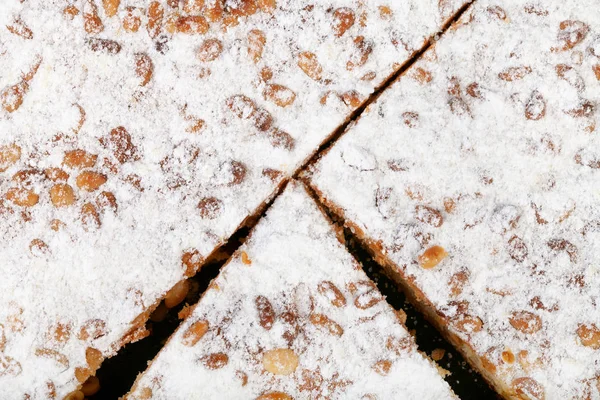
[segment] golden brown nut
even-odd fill
[[[101,226],[101,222],[99,214],[95,206],[91,203],[86,203],[82,206],[81,213],[81,217],[83,226],[86,231],[92,231],[99,228]]]
[[[184,333],[182,339],[182,343],[186,346],[190,347],[195,345],[208,331],[209,325],[208,321],[204,320],[196,321],[189,326]]]
[[[350,8],[346,7],[342,7],[335,10],[333,14],[333,22],[332,27],[337,37],[341,37],[344,33],[354,25],[355,19],[355,14]]]
[[[542,328],[542,322],[541,317],[531,312],[527,311],[514,311],[509,319],[509,321],[512,327],[521,332],[528,334],[532,334],[538,331]]]
[[[7,200],[19,206],[26,207],[31,207],[37,204],[39,200],[39,196],[31,190],[22,188],[12,188],[7,191],[5,196]]]
[[[324,314],[310,314],[310,321],[313,325],[324,328],[330,333],[335,336],[342,336],[344,330],[339,324],[332,320]]]
[[[81,149],[76,149],[78,150],[66,151],[63,159],[63,163],[66,167],[77,169],[90,168],[95,166],[98,156],[94,154],[89,153]]]
[[[275,312],[273,307],[270,302],[265,296],[260,295],[255,298],[255,304],[258,314],[259,320],[259,324],[266,330],[270,330],[272,327],[275,320]]]
[[[323,69],[317,58],[317,57],[314,53],[307,51],[299,53],[297,63],[304,73],[311,78],[316,81],[321,80]]]
[[[98,34],[104,30],[104,26],[98,14],[97,6],[93,0],[84,0],[84,10],[83,14],[84,20],[84,28],[87,33],[92,34]]]
[[[102,3],[106,16],[110,18],[116,15],[120,4],[120,0],[102,0]]]
[[[528,400],[545,400],[545,393],[544,389],[538,382],[533,379],[529,377],[521,377],[513,380],[512,383],[512,387],[515,392],[520,398]]]
[[[267,84],[264,89],[263,94],[264,98],[272,102],[278,106],[283,108],[291,105],[295,101],[296,95],[293,91],[286,87],[282,85],[276,84]]]
[[[337,286],[333,282],[329,281],[322,281],[318,286],[318,291],[323,295],[328,298],[329,301],[336,307],[344,307],[346,304],[346,300],[344,296]]]
[[[429,269],[433,268],[439,264],[442,260],[448,256],[448,254],[443,247],[437,245],[430,247],[422,254],[418,256],[418,260],[421,267],[425,269]]]
[[[55,207],[65,207],[74,204],[75,200],[75,196],[73,188],[69,185],[60,183],[53,186],[50,190],[50,198],[52,202]]]
[[[226,353],[214,353],[206,356],[201,359],[205,366],[210,369],[219,369],[223,367],[228,363],[229,359]]]
[[[266,371],[276,375],[289,375],[293,373],[298,366],[299,362],[298,356],[296,354],[293,350],[285,348],[280,348],[266,351],[263,356],[263,366]]]
[[[145,53],[136,53],[135,56],[135,70],[136,74],[141,80],[140,86],[146,86],[150,81],[153,75],[154,67],[153,63],[150,57]]]
[[[161,4],[157,1],[152,1],[149,6],[147,13],[148,17],[147,28],[148,35],[153,39],[157,37],[160,33],[162,29],[164,14],[164,9]]]
[[[596,350],[600,349],[600,329],[594,324],[579,324],[576,332],[579,338],[582,345]]]
[[[258,63],[261,59],[266,41],[266,36],[262,31],[257,29],[252,29],[248,34],[248,53],[254,63]]]
[[[199,60],[203,62],[210,62],[215,60],[219,57],[223,50],[223,46],[220,40],[213,38],[209,39],[206,39],[199,47],[196,54]]]
[[[76,181],[77,186],[82,190],[90,192],[94,191],[98,189],[107,181],[107,177],[103,174],[91,171],[85,171],[77,176]]]
[[[123,19],[123,24],[122,22],[123,29],[127,32],[136,32],[140,29],[141,23],[140,12],[134,7],[128,6],[130,7],[126,7],[126,13]]]
[[[256,400],[293,400],[293,398],[289,395],[283,392],[269,392],[263,394],[256,398]]]
[[[21,157],[21,149],[18,145],[14,144],[10,144],[8,145],[4,145],[0,146],[0,172],[4,172],[10,167],[19,161]]]
[[[168,308],[172,308],[178,305],[184,300],[188,293],[190,288],[190,284],[188,280],[183,280],[179,282],[170,290],[167,293],[164,300],[165,304]]]

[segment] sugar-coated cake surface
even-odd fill
[[[413,340],[392,309],[337,238],[334,230],[301,185],[292,183],[276,201],[254,230],[248,241],[224,268],[189,316],[136,383],[129,399],[166,399],[179,398],[312,399],[344,398],[361,399],[447,399],[456,398],[431,361],[418,352]]]
[[[207,256],[233,233],[361,102],[451,16],[464,1],[340,1],[313,2],[293,0],[120,1],[4,0],[0,9],[0,335],[0,382],[5,398],[62,398],[95,370],[104,356],[112,355],[123,343],[141,336],[133,330],[145,320],[136,317],[153,305],[178,281],[197,270]]]
[[[600,112],[600,10],[596,1],[478,1],[404,76],[379,98],[312,170],[312,182],[324,199],[366,235],[373,248],[384,252],[410,284],[416,286],[435,307],[439,320],[475,350],[485,371],[507,397],[534,399],[600,399]]]

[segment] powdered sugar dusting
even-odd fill
[[[206,398],[256,398],[265,393],[282,392],[293,398],[358,398],[446,399],[454,396],[433,365],[417,351],[413,340],[390,307],[337,238],[332,228],[301,186],[293,182],[275,202],[240,251],[225,267],[195,308],[147,370],[138,380],[128,399],[190,398],[201,391]],[[194,343],[190,333],[199,322],[208,326]],[[281,349],[273,367],[269,362],[273,349]],[[214,364],[215,354],[220,354],[224,363]],[[284,371],[287,375],[272,372]]]
[[[389,5],[389,13],[381,13],[383,2],[331,1],[310,4],[305,1],[279,0],[274,10],[258,10],[255,1],[205,1],[206,8],[196,10],[191,2],[178,2],[179,12],[163,1],[122,0],[117,10],[103,7],[109,1],[5,0],[0,8],[0,262],[3,278],[0,282],[0,323],[5,329],[6,342],[0,349],[0,383],[8,397],[46,398],[51,387],[59,398],[77,387],[76,372],[81,380],[94,371],[85,356],[86,348],[98,349],[105,357],[115,353],[136,317],[154,304],[187,272],[180,259],[185,252],[206,258],[267,198],[370,93],[444,22],[436,0],[405,2]],[[333,11],[345,6],[355,14],[355,22],[341,36],[333,27]],[[103,326],[95,335],[79,333],[92,323]],[[242,113],[230,105],[233,99],[244,100]],[[314,62],[298,66],[300,52]],[[450,11],[462,4],[459,0],[448,2]],[[54,338],[57,329],[65,332],[60,341]]]
[[[508,0],[481,1],[370,108],[314,169],[313,182],[326,199],[340,207],[348,219],[364,230],[367,236],[382,243],[389,258],[423,291],[453,332],[472,345],[507,396],[523,393],[537,399],[599,398],[598,383],[600,372],[600,296],[598,208],[600,173],[598,168],[600,83],[594,71],[600,60],[595,52],[600,31],[600,12],[594,1],[525,2]],[[419,267],[418,256],[434,244],[443,247],[450,255],[431,270]],[[360,163],[348,161],[346,153],[365,155]]]

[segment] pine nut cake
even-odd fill
[[[261,219],[248,240],[222,270],[193,310],[145,372],[138,379],[127,399],[248,399],[271,400],[309,399],[451,399],[456,398],[432,362],[416,350],[414,340],[393,310],[338,239],[335,231],[302,186],[292,182]]]
[[[125,344],[148,335],[143,325],[154,307],[174,288],[164,303],[170,306],[182,300],[186,287],[182,280],[196,272],[217,248],[277,193],[282,184],[372,92],[429,40],[466,1],[462,0],[392,1],[328,0],[314,3],[304,0],[2,0],[0,8],[0,307],[0,385],[5,399],[62,399],[91,377],[102,361]]]

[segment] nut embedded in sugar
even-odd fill
[[[249,258],[248,254],[244,251],[241,252],[241,257],[240,257],[243,264],[247,265],[251,265],[252,264],[252,260]]]
[[[276,375],[289,375],[295,371],[299,363],[299,358],[293,350],[286,348],[280,348],[266,351],[263,356],[263,365],[265,370]]]
[[[541,93],[534,89],[526,103],[525,110],[525,117],[529,120],[537,121],[543,118],[546,114],[546,101],[544,97]]]
[[[153,39],[157,37],[160,33],[162,29],[164,14],[164,10],[160,2],[156,1],[152,1],[149,6],[147,12],[147,31],[149,36]]]
[[[81,209],[81,221],[83,226],[86,231],[92,231],[99,228],[101,224],[100,216],[96,208],[93,204],[88,202],[83,205]]]
[[[219,57],[223,50],[223,46],[221,41],[215,38],[211,38],[205,40],[199,47],[196,53],[198,59],[203,62],[210,62],[215,60]]]
[[[182,337],[182,343],[186,346],[190,347],[195,345],[208,331],[209,325],[208,321],[204,320],[200,320],[194,322],[187,328]]]
[[[10,25],[6,25],[6,29],[11,33],[21,37],[24,39],[30,40],[34,37],[32,31],[19,16],[15,17]]]
[[[541,317],[531,312],[527,311],[514,311],[509,319],[510,325],[515,329],[523,333],[528,334],[532,334],[542,329],[542,321]]]
[[[39,196],[32,190],[21,188],[11,188],[6,192],[5,198],[16,205],[24,207],[32,207],[37,204],[39,200]]]
[[[213,370],[222,368],[229,363],[229,357],[224,353],[214,353],[206,356],[201,359],[204,365],[209,369]]]
[[[580,343],[584,346],[589,347],[595,350],[600,349],[600,329],[596,325],[592,323],[593,324],[579,324],[579,325],[576,331],[578,338],[579,336]]]
[[[333,13],[333,20],[332,27],[337,37],[343,36],[345,32],[353,26],[355,22],[355,15],[353,10],[347,7],[343,7],[336,9]]]
[[[313,52],[305,51],[298,54],[297,64],[305,74],[315,81],[320,81],[322,77],[323,69],[316,56]]]
[[[106,175],[97,172],[91,171],[85,171],[77,176],[76,180],[76,184],[80,189],[84,191],[91,192],[99,189],[102,185],[106,183],[107,179]]]
[[[90,49],[94,52],[103,53],[107,54],[112,55],[118,54],[121,50],[121,46],[119,42],[113,40],[103,39],[93,37],[86,39],[86,43]]]
[[[545,400],[545,391],[543,387],[535,380],[529,377],[521,377],[513,380],[511,385],[516,394],[520,398],[528,400]]]
[[[4,145],[0,146],[0,172],[4,172],[10,167],[19,161],[21,157],[21,147],[15,144],[8,145]]]
[[[103,210],[110,210],[113,212],[117,212],[118,208],[116,198],[112,192],[105,191],[101,193],[97,196],[96,204],[99,208]]]
[[[153,75],[154,69],[154,65],[151,59],[148,54],[144,53],[137,53],[134,55],[135,59],[135,72],[137,76],[141,79],[140,85],[145,86],[149,83]]]
[[[256,398],[256,400],[293,400],[293,397],[283,392],[269,392],[263,394]]]
[[[273,12],[276,7],[276,0],[257,0],[257,2],[259,9],[263,12],[269,13]]]
[[[50,190],[50,198],[54,206],[58,208],[61,207],[65,207],[74,204],[75,200],[75,194],[73,189],[70,185],[61,183],[53,186]]]
[[[263,53],[266,42],[266,37],[263,31],[256,29],[252,29],[248,34],[248,54],[254,63],[258,63],[262,58]]]
[[[202,16],[183,16],[176,18],[174,27],[176,32],[193,35],[198,34],[203,34],[207,33],[209,29],[209,25],[206,19]],[[169,28],[167,26],[167,31]]]
[[[102,3],[106,16],[110,18],[116,15],[119,7],[120,3],[121,0],[102,0]]]
[[[78,339],[83,341],[87,341],[88,339],[95,340],[100,338],[104,336],[108,333],[106,325],[106,322],[100,319],[90,319],[85,322],[81,327],[78,335]]]
[[[125,14],[123,18],[123,24],[122,22],[123,29],[127,32],[137,32],[141,25],[141,14],[140,10],[135,7],[129,6],[125,8]]]
[[[469,333],[473,333],[480,332],[483,328],[483,324],[482,320],[478,317],[469,315],[463,315],[452,321],[455,328],[461,332],[469,334]]]
[[[29,247],[31,253],[35,256],[42,256],[49,253],[49,248],[47,244],[40,239],[33,239],[30,244]]]
[[[440,212],[432,207],[421,205],[417,205],[415,208],[415,218],[421,222],[430,225],[434,227],[439,227],[443,224],[444,220]]]
[[[45,177],[49,180],[54,182],[63,181],[67,181],[69,177],[69,174],[63,170],[59,168],[48,168],[44,170]]]
[[[96,5],[93,0],[84,0],[83,5],[84,28],[87,33],[92,34],[98,34],[104,30],[104,26],[98,14],[98,10]]]
[[[93,371],[97,370],[100,366],[102,362],[104,357],[100,351],[94,348],[90,347],[88,347],[87,349],[86,347],[85,355],[86,361],[88,365]]]
[[[341,336],[344,332],[343,328],[337,323],[325,315],[323,314],[310,314],[310,321],[313,325],[324,328],[331,334],[335,336]]]
[[[221,211],[222,205],[222,201],[214,197],[205,197],[198,202],[198,207],[201,218],[206,219],[216,219],[219,215]]]
[[[381,360],[377,362],[372,366],[372,367],[374,371],[383,376],[388,375],[392,365],[392,362],[389,360]]]
[[[503,361],[509,364],[510,364],[514,363],[515,359],[515,357],[513,353],[508,349],[504,351],[503,351],[501,355]]]
[[[448,254],[443,247],[436,245],[431,247],[430,247],[423,253],[418,257],[418,261],[420,266],[425,269],[431,269],[438,265],[440,262],[448,256]]]
[[[280,107],[284,108],[289,106],[294,103],[296,98],[296,94],[291,90],[285,86],[278,84],[267,84],[263,92],[263,95],[265,99],[270,101]]]
[[[269,330],[272,328],[275,318],[275,312],[273,307],[270,301],[264,296],[260,295],[255,298],[255,304],[258,314],[259,319],[259,323],[265,330]]]
[[[330,301],[333,306],[338,307],[344,307],[346,304],[346,300],[344,296],[340,290],[333,282],[329,281],[322,281],[318,286],[318,291]]]

